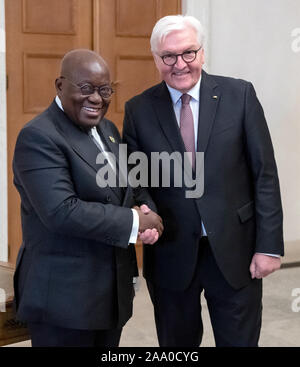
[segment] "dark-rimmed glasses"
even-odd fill
[[[86,83],[82,85],[77,85],[67,78],[63,76],[59,77],[66,80],[69,82],[69,83],[76,87],[80,89],[82,95],[87,96],[94,94],[95,90],[97,90],[97,91],[102,98],[110,98],[111,96],[114,92],[114,90],[109,86],[96,87],[89,83]]]
[[[189,50],[184,52],[180,54],[168,54],[161,56],[160,56],[164,64],[168,66],[172,66],[176,64],[177,62],[178,56],[182,56],[181,57],[186,63],[190,63],[194,61],[198,52],[202,47],[201,45],[200,48],[196,50]]]

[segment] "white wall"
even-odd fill
[[[210,6],[211,0],[182,0],[182,14],[192,15],[198,19],[199,19],[205,31],[204,47],[205,51],[205,57],[206,71],[209,72],[210,56],[210,31],[209,33],[210,25],[211,8]]]
[[[0,261],[7,261],[7,154],[6,131],[6,81],[5,58],[5,23],[4,0],[0,0]]]
[[[300,28],[300,0],[253,0],[249,1],[241,0],[212,0],[208,1],[192,0],[184,0],[183,12],[200,18],[207,30],[207,41],[206,51],[208,55],[206,69],[209,73],[231,76],[246,79],[253,83],[264,109],[273,141],[279,174],[284,212],[284,231],[285,241],[300,241],[300,39],[296,48],[292,49],[292,41],[297,39],[290,36],[295,28]]]

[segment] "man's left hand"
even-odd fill
[[[159,235],[158,231],[154,228],[152,229],[148,229],[141,233],[139,231],[139,239],[145,244],[153,244],[158,240],[159,236]]]
[[[260,279],[267,276],[271,273],[279,269],[281,264],[281,260],[280,258],[258,253],[255,253],[252,259],[251,265],[250,266],[250,270],[252,279],[256,278]]]

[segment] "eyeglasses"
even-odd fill
[[[184,52],[180,54],[168,54],[161,56],[160,56],[164,64],[168,66],[172,66],[176,64],[177,62],[178,56],[181,56],[184,62],[185,61],[186,63],[190,63],[194,61],[198,52],[202,47],[201,45],[200,48],[196,50],[189,50]]]
[[[63,76],[61,76],[61,78],[66,80],[71,84],[76,87],[80,89],[82,95],[87,96],[94,94],[95,90],[97,90],[99,94],[102,98],[110,98],[111,96],[114,92],[114,90],[109,86],[96,87],[89,83],[86,83],[82,85],[78,85],[74,83],[67,78]]]

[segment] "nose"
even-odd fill
[[[177,60],[175,64],[174,65],[176,68],[181,69],[185,68],[187,64],[183,59],[181,55],[179,55],[178,57],[177,55]]]
[[[89,100],[94,103],[98,103],[103,102],[103,98],[101,96],[99,92],[99,90],[95,89],[93,95],[92,93],[89,97]]]

